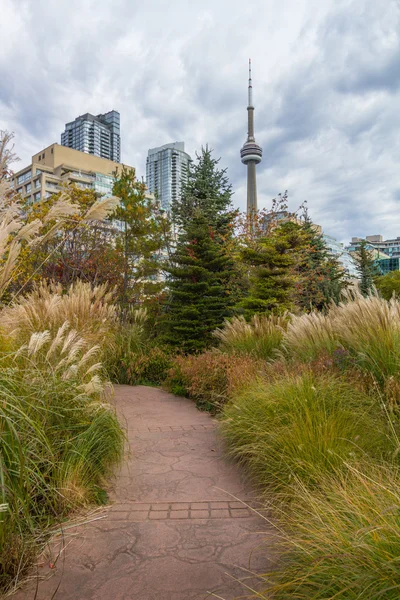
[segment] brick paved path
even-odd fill
[[[258,573],[268,571],[272,564],[267,560],[273,553],[267,548],[273,537],[267,523],[235,498],[255,506],[251,488],[244,482],[238,467],[225,457],[218,437],[216,421],[207,414],[199,412],[192,402],[153,388],[116,386],[117,408],[122,419],[126,421],[130,451],[116,477],[111,506],[95,514],[91,523],[65,529],[63,538],[52,544],[52,556],[45,558],[38,569],[40,575],[53,574],[49,579],[40,581],[37,596],[34,584],[14,594],[13,600],[50,600],[56,590],[56,600],[198,600],[215,597],[231,600],[245,594],[245,588],[235,580],[241,579],[251,586],[257,586],[257,579],[249,572]],[[63,551],[57,560],[57,552],[60,547]],[[56,563],[50,571],[49,563]]]

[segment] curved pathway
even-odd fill
[[[217,423],[210,415],[198,411],[191,401],[145,386],[116,386],[115,400],[121,419],[126,421],[130,451],[116,477],[111,506],[93,515],[85,524],[65,529],[63,537],[58,543],[63,552],[57,557],[57,541],[52,544],[52,556],[47,556],[39,569],[41,577],[49,572],[54,576],[40,581],[37,592],[34,584],[13,595],[14,600],[50,600],[56,591],[55,598],[62,600],[198,600],[215,597],[230,600],[246,594],[246,589],[237,580],[241,580],[251,587],[257,586],[257,579],[252,573],[268,572],[272,555],[268,547],[268,538],[272,533],[267,523],[235,498],[253,505],[252,489],[245,483],[238,467],[226,458],[217,435]]]

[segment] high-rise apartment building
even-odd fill
[[[31,164],[15,173],[12,178],[11,185],[24,199],[31,203],[47,198],[61,190],[63,184],[73,183],[82,189],[91,189],[102,196],[111,196],[114,182],[114,175],[116,170],[121,171],[123,165],[117,164],[113,161],[95,156],[57,144],[53,144],[33,156]]]
[[[113,110],[107,113],[95,116],[89,113],[79,116],[73,121],[66,124],[65,130],[61,135],[61,145],[119,163],[121,154],[120,127],[120,116],[119,112]]]
[[[189,162],[191,158],[184,150],[184,142],[175,142],[155,148],[149,150],[146,163],[146,181],[149,192],[153,194],[159,199],[161,206],[164,210],[170,210],[172,202],[178,199],[180,195],[183,183],[187,182],[187,175]]]

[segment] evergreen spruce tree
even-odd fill
[[[366,241],[362,240],[357,251],[353,255],[353,256],[360,279],[360,291],[365,297],[371,291],[380,272],[372,252],[368,250]]]
[[[226,169],[218,169],[219,159],[212,158],[212,151],[206,146],[197,157],[197,162],[190,162],[189,167],[187,181],[183,188],[181,197],[172,203],[172,220],[179,231],[185,231],[195,214],[202,213],[207,221],[213,228],[217,236],[228,236],[232,234],[233,221],[238,211],[234,210],[231,204],[232,190],[226,175]]]
[[[348,284],[344,270],[337,258],[330,253],[322,234],[318,232],[305,210],[304,224],[302,226],[303,241],[299,250],[295,268],[296,278],[294,302],[300,310],[322,309],[332,301],[339,302],[342,291]]]
[[[230,287],[234,263],[215,236],[214,231],[203,214],[199,211],[193,218],[178,243],[174,258],[174,265],[168,269],[170,276],[168,285],[170,294],[167,305],[165,341],[171,345],[187,354],[202,350],[211,344],[213,331],[222,324],[225,318],[231,315],[231,308],[233,301],[230,295]]]
[[[170,345],[187,353],[201,351],[213,342],[212,332],[223,323],[224,319],[232,314],[236,271],[234,261],[229,251],[233,228],[233,220],[236,214],[231,205],[232,191],[224,170],[217,169],[218,161],[212,158],[210,150],[206,147],[197,158],[197,162],[189,166],[187,183],[183,187],[181,198],[172,205],[173,220],[178,230],[178,238],[175,251],[165,269],[169,275],[168,283],[169,293],[165,308],[164,331],[164,338]]]
[[[257,313],[273,313],[280,314],[287,310],[293,309],[293,296],[295,281],[293,270],[295,263],[295,251],[302,242],[301,228],[295,223],[288,221],[275,228],[267,235],[258,239],[256,243],[243,249],[241,255],[242,260],[250,267],[250,286],[248,296],[239,303],[238,308],[248,318]]]

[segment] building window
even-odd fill
[[[26,184],[25,188],[25,192],[27,193],[31,191],[32,186],[31,183],[27,183],[29,184]]]
[[[52,151],[55,149],[51,148],[51,154],[55,153]]]
[[[40,188],[41,186],[41,181],[40,176],[37,180],[36,178],[35,184],[35,188]]]
[[[46,158],[45,157],[45,153],[42,154],[42,159]]]
[[[41,161],[41,156],[39,154],[38,160]]]
[[[34,199],[35,201],[39,201],[41,197],[41,192],[39,191],[40,192],[36,192],[34,195]]]
[[[28,180],[29,179],[31,179],[32,173],[32,171],[30,170],[18,176],[17,180],[17,184],[20,184]]]

